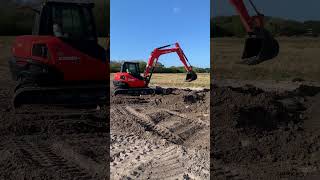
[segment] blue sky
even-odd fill
[[[111,0],[110,9],[110,34],[111,60],[147,60],[154,48],[173,43],[178,42],[184,51],[192,66],[203,67],[210,67],[210,0]],[[182,65],[176,53],[161,56],[159,61],[166,66],[178,66]]]
[[[281,17],[283,18],[301,21],[310,20],[320,20],[319,6],[320,7],[320,0],[253,0],[254,3],[261,12],[267,16]],[[233,8],[229,3],[229,0],[212,0],[211,7],[212,10],[211,13],[212,16],[222,15],[226,15],[237,14]],[[244,0],[244,2],[248,3],[248,0]]]

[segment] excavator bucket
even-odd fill
[[[193,71],[188,71],[186,77],[186,82],[189,82],[193,81],[197,79],[197,74]]]
[[[279,45],[277,40],[273,38],[271,34],[266,30],[264,29],[260,29],[260,30],[256,32],[249,35],[245,42],[245,45],[241,63],[249,65],[255,65],[265,61],[270,60],[274,58],[278,55],[279,51]]]

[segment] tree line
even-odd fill
[[[34,18],[35,14],[32,10],[26,9],[22,9],[18,7],[18,4],[13,1],[0,1],[0,9],[1,13],[0,20],[0,36],[6,36],[23,35],[32,34],[32,29],[34,22]],[[95,7],[93,11],[97,28],[97,32],[98,36],[102,37],[106,37],[109,33],[109,23],[110,25],[109,11],[110,3],[104,0],[95,0]]]
[[[310,36],[317,37],[320,33],[320,21],[305,21],[303,22],[279,18],[269,17],[265,17],[266,22],[265,23],[265,28],[270,31],[272,35],[277,36]],[[246,33],[244,28],[239,17],[240,16],[222,16],[218,17],[212,17],[210,22],[211,28],[210,36],[214,38],[215,37],[245,37]]]
[[[158,62],[157,61],[154,72],[157,73],[184,73],[186,72],[184,66],[177,66],[165,67],[162,63]],[[120,71],[121,66],[124,61],[111,61],[110,64],[110,69],[111,73],[115,73]],[[139,64],[139,66],[140,72],[144,72],[145,68],[146,68],[147,62],[142,60],[137,60],[132,62],[138,62]],[[197,73],[210,73],[210,68],[203,68],[193,67],[193,70]]]

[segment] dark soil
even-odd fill
[[[310,86],[302,85],[294,91],[276,92],[269,92],[250,86],[234,88],[232,87],[213,87],[211,94],[211,98],[212,102],[211,107],[211,169],[213,178],[222,179],[228,177],[231,179],[262,179],[301,178],[306,179],[320,177],[320,122],[318,124],[319,116],[314,117],[320,110],[316,108],[311,109],[314,105],[320,102],[319,94],[320,88]]]
[[[18,110],[14,110],[11,105],[15,83],[11,79],[6,58],[0,58],[0,152],[0,179],[68,179],[105,179],[108,175],[108,155],[109,127],[107,119],[109,119],[109,109],[105,106],[99,108],[100,110],[79,107],[75,108],[70,108],[50,106],[39,106],[35,105],[22,107]]]

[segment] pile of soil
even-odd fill
[[[320,103],[320,88],[306,85],[302,85],[293,91],[265,91],[253,86],[235,87],[213,87],[211,95],[212,100],[211,111],[212,120],[211,121],[211,167],[212,177],[217,179],[226,177],[240,179],[258,179],[303,178],[320,177],[320,135],[319,108],[314,107]]]

